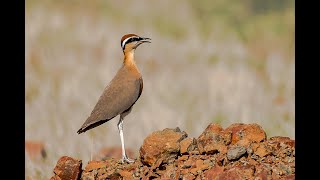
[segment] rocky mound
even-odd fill
[[[130,164],[121,164],[119,159],[109,158],[103,161],[90,161],[83,170],[81,160],[77,160],[66,156],[60,158],[54,170],[54,175],[51,179],[80,179],[92,180],[97,179],[101,180],[106,179],[183,179],[187,180],[198,179],[295,179],[295,141],[287,137],[272,137],[267,139],[266,135],[262,128],[256,124],[246,124],[236,123],[225,129],[217,124],[210,124],[198,138],[194,138],[188,137],[187,133],[178,128],[174,129],[166,129],[154,132],[147,137],[144,142],[139,151],[140,155],[134,163]]]

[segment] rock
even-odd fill
[[[78,180],[80,176],[82,164],[82,162],[81,160],[77,160],[67,156],[62,156],[58,161],[56,166],[53,171],[55,175],[50,179],[58,179],[67,180],[65,179],[72,180]]]
[[[210,124],[201,135],[197,138],[198,147],[200,154],[206,153],[209,154],[220,153],[225,154],[227,151],[227,145],[230,144],[231,140],[231,133],[229,132],[224,132],[220,125],[216,124]]]
[[[292,147],[295,147],[295,140],[293,140],[288,137],[274,136],[276,137],[271,137],[269,140],[269,142],[275,142],[282,143],[288,145]]]
[[[119,173],[121,177],[125,180],[125,179],[129,180],[133,178],[133,174],[130,172],[126,170],[121,170]]]
[[[182,176],[182,180],[194,180],[195,178],[195,176],[193,174],[189,173],[187,174]]]
[[[179,179],[180,173],[180,171],[172,164],[168,164],[165,168],[165,170],[159,172],[158,174],[160,174],[160,179]]]
[[[157,131],[148,136],[144,141],[143,144],[140,149],[140,153],[141,161],[146,165],[152,166],[152,165],[156,163],[156,161],[161,159],[162,162],[168,162],[169,159],[177,157],[180,150],[180,142],[188,136],[185,132],[181,132],[179,128],[173,129],[165,128],[167,129],[165,129],[161,131]]]
[[[267,172],[269,171],[264,168],[262,168],[258,166],[257,168],[256,166],[255,178],[258,179],[264,180],[264,179],[268,180],[266,179],[271,179],[271,175],[269,175],[270,170],[269,172]]]
[[[180,153],[182,154],[189,153],[189,152],[194,150],[196,147],[197,143],[195,138],[186,138],[180,142]]]
[[[55,173],[51,180],[59,180],[65,178],[64,174],[71,174],[77,170],[80,178],[85,180],[126,179],[140,179],[144,180],[153,179],[183,179],[187,180],[214,179],[252,179],[256,180],[261,179],[295,179],[295,141],[289,138],[277,136],[267,140],[263,130],[259,126],[250,124],[234,124],[224,130],[218,124],[210,124],[198,138],[188,138],[186,132],[181,132],[179,128],[173,129],[166,129],[152,133],[145,139],[143,144],[140,149],[140,155],[134,163],[121,163],[120,158],[107,158],[103,161],[99,160],[90,161],[82,172],[81,165],[77,168],[78,161],[68,157],[64,157],[63,160],[59,160],[58,164],[54,171]],[[66,158],[70,161],[68,165]]]
[[[228,150],[227,155],[228,160],[234,160],[238,159],[243,155],[246,153],[246,148],[242,146],[234,146],[236,147],[232,147]]]
[[[99,161],[109,159],[107,158],[112,158],[121,159],[122,157],[122,148],[120,147],[104,147],[106,148],[102,148],[98,153],[94,155],[93,160]],[[127,148],[126,149],[126,153],[128,157],[133,158],[135,155],[131,149]]]
[[[81,179],[97,179],[98,176],[98,179],[120,179],[118,178],[125,179],[132,179],[136,176],[140,176],[142,172],[141,173],[139,168],[142,164],[138,162],[135,162],[131,164],[123,164],[118,160],[113,158],[103,161],[92,161],[88,162],[88,163],[83,172],[82,171]]]
[[[272,154],[272,149],[265,143],[261,143],[263,144],[259,144],[254,153],[260,157],[264,157]]]
[[[108,164],[104,161],[89,161],[87,166],[85,167],[85,171],[91,171],[95,169],[105,168]]]
[[[285,137],[276,136],[271,138],[267,141],[268,143],[268,147],[269,145],[271,150],[272,148],[272,152],[275,156],[280,158],[293,157],[295,156],[295,141],[290,139],[291,138]]]
[[[285,180],[295,180],[295,175],[290,174],[292,175],[287,175],[282,178]]]
[[[231,168],[227,170],[226,170],[219,175],[218,175],[217,179],[225,180],[242,179],[253,179],[254,175],[254,166],[248,165],[244,165],[246,166],[238,166]]]
[[[55,175],[51,177],[50,180],[61,180],[61,178],[59,176]]]
[[[224,171],[224,167],[218,166],[220,165],[215,165],[215,166],[204,173],[204,178],[205,180],[209,180],[214,179]]]
[[[203,160],[199,159],[200,160],[196,160],[195,163],[195,167],[191,169],[190,170],[191,173],[195,175],[196,175],[200,172],[205,170],[209,168],[209,164],[206,163],[205,164]]]
[[[232,134],[231,143],[232,145],[236,144],[242,146],[247,147],[253,142],[261,142],[266,140],[266,135],[262,128],[257,124],[251,124],[235,123],[237,124],[232,124],[232,125],[225,129],[225,131],[230,131]]]
[[[25,151],[27,156],[32,160],[38,161],[41,160],[45,159],[47,155],[44,145],[42,142],[32,141],[25,141]]]

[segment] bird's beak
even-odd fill
[[[135,49],[140,45],[144,43],[151,43],[151,39],[149,38],[142,38],[142,40],[139,40],[133,48],[134,49]]]
[[[149,38],[142,38],[144,39],[140,40],[140,42],[145,43],[145,42],[150,43],[151,43],[151,39]]]

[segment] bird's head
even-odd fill
[[[151,43],[150,38],[147,38],[141,37],[135,34],[128,34],[124,35],[121,39],[121,46],[124,52],[127,51],[132,51],[134,50],[140,45],[147,42],[147,43]]]

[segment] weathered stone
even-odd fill
[[[76,180],[80,177],[82,162],[81,160],[77,160],[67,156],[64,156],[59,159],[55,168],[54,169],[54,174],[60,178],[63,179]]]
[[[271,179],[271,178],[270,174],[269,176],[267,170],[264,170],[263,168],[263,170],[257,173],[256,172],[255,179],[256,180],[266,180]]]
[[[181,155],[183,156],[179,156],[178,159],[180,161],[184,161],[188,159],[190,157],[187,155]]]
[[[157,131],[148,136],[144,141],[143,144],[140,149],[140,153],[141,161],[145,164],[151,166],[159,159],[160,159],[164,162],[168,162],[170,158],[171,158],[175,159],[178,155],[179,150],[180,152],[180,142],[188,136],[185,132],[181,132],[179,128],[173,129],[172,129],[167,128],[162,131]]]
[[[180,153],[183,154],[187,153],[194,150],[196,147],[197,143],[195,138],[186,138],[180,142]]]
[[[216,177],[217,180],[231,180],[238,179],[242,179],[240,173],[239,175],[237,169],[233,168],[232,168],[230,169],[229,169],[223,172]]]
[[[129,180],[133,178],[133,176],[132,172],[127,171],[123,170],[122,169],[119,173],[123,179],[128,179]]]
[[[224,171],[224,167],[217,165],[214,166],[214,167],[208,170],[204,173],[204,178],[205,180],[209,180],[214,179]]]
[[[186,174],[182,176],[182,180],[194,180],[196,178],[193,174],[189,173]]]
[[[95,169],[105,168],[107,165],[108,164],[104,161],[90,161],[89,163],[88,161],[88,165],[85,167],[85,171],[91,171]]]
[[[288,145],[292,147],[295,147],[295,140],[290,139],[289,137],[275,136],[273,137],[272,137],[268,140],[271,142],[275,142],[282,143]]]
[[[43,143],[42,142],[32,141],[25,141],[25,151],[27,156],[32,160],[36,160],[36,161],[40,160],[45,159],[47,155],[46,156],[46,151]]]
[[[251,124],[235,123],[225,129],[225,131],[229,131],[232,133],[231,144],[237,144],[246,147],[248,147],[250,143],[255,142],[261,142],[266,140],[266,135],[262,128],[257,124]]]
[[[96,174],[96,172],[92,171],[91,172],[87,172],[83,171],[81,175],[81,180],[95,180]],[[105,174],[101,175],[97,178],[100,179],[106,179],[104,178]]]
[[[160,179],[179,179],[180,173],[180,172],[173,164],[169,164],[165,166],[165,170],[162,171],[162,169],[160,172],[158,171],[161,176]]]
[[[253,179],[254,175],[254,166],[248,165],[244,165],[246,166],[237,166],[230,169],[226,170],[219,175],[217,179],[225,180],[237,179]]]
[[[90,161],[81,174],[81,179],[86,180],[125,179],[140,179],[144,180],[153,179],[215,179],[250,179],[254,180],[289,179],[294,179],[295,171],[295,153],[294,140],[284,137],[274,137],[264,141],[261,131],[251,125],[235,124],[224,131],[219,125],[210,124],[207,128],[199,137],[195,142],[193,138],[187,138],[186,133],[182,132],[178,129],[166,129],[162,131],[155,132],[146,138],[144,143],[140,150],[140,157],[133,163],[121,163],[119,159],[109,158],[103,161]],[[60,176],[62,172],[56,174],[50,179],[55,180],[65,179]],[[231,143],[232,135],[236,140]],[[257,138],[254,136],[256,131]]]
[[[209,164],[205,163],[204,162],[203,160],[199,159],[200,160],[196,160],[195,163],[195,167],[191,169],[190,170],[191,173],[195,175],[199,174],[198,173],[198,172],[203,171],[209,168]]]
[[[218,154],[215,159],[218,165],[222,166],[225,162],[225,160],[227,160],[226,154]]]
[[[263,144],[259,144],[259,145],[254,152],[254,153],[260,157],[264,157],[272,154],[272,149],[265,144],[267,143],[261,143]]]
[[[248,164],[251,165],[255,166],[259,163],[257,162],[253,159],[250,158],[248,161]]]
[[[51,177],[50,180],[61,180],[61,178],[59,176],[55,175]]]
[[[236,147],[232,147],[228,150],[227,155],[228,160],[234,160],[238,159],[243,155],[246,153],[246,148],[242,146],[234,146]]]
[[[227,152],[227,147],[226,145],[230,144],[231,137],[231,133],[229,132],[224,132],[220,125],[216,124],[210,124],[200,136],[198,137],[197,142],[198,147],[199,151],[201,154],[205,153],[210,154],[219,153],[217,152],[224,154]]]
[[[285,180],[295,180],[295,175],[291,174],[292,175],[287,175],[282,178]]]
[[[109,158],[121,159],[122,157],[122,148],[120,147],[104,147],[106,148],[102,148],[98,153],[93,156],[93,160],[99,161],[108,159]],[[128,148],[126,148],[126,152],[127,156],[131,158],[131,160],[135,156],[132,150]]]
[[[272,154],[278,158],[285,159],[289,157],[294,157],[295,155],[295,141],[290,139],[286,137],[283,137],[278,136],[270,138],[267,142],[268,144],[268,145],[272,150]],[[292,161],[291,159],[290,161]]]
[[[195,168],[196,167],[195,160],[191,158],[187,159],[189,160],[183,162],[180,164],[182,169],[193,168]]]

